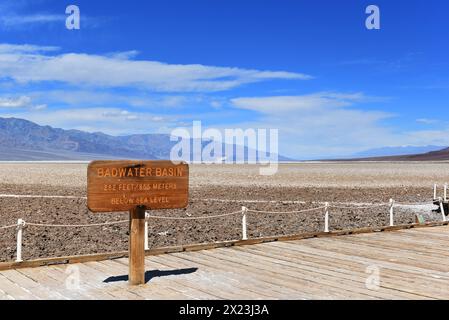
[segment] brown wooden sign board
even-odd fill
[[[185,163],[176,164],[170,161],[92,161],[88,167],[87,178],[88,182],[87,193],[87,206],[91,212],[114,212],[129,211],[130,215],[129,238],[129,283],[133,285],[145,284],[145,249],[144,245],[145,235],[145,210],[185,208],[188,204],[189,174],[189,166]]]
[[[95,212],[113,212],[128,211],[134,209],[139,206],[144,206],[149,210],[183,208],[188,205],[189,171],[189,166],[185,163],[176,164],[170,161],[94,161],[89,164],[88,169],[87,205],[90,211]]]

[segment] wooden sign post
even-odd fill
[[[188,204],[189,168],[186,163],[175,164],[170,161],[92,161],[88,167],[87,205],[91,212],[118,212],[129,211],[130,216],[129,235],[129,284],[136,285],[145,284],[145,251],[144,247],[145,227],[145,210],[185,208]]]

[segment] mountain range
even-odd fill
[[[169,159],[171,149],[178,142],[170,140],[170,134],[138,134],[123,136],[114,136],[99,132],[91,133],[78,130],[68,130],[39,125],[27,120],[15,118],[0,118],[0,161],[42,161],[57,160],[62,161],[106,159]],[[449,160],[449,148],[437,146],[426,146],[420,147],[404,146],[402,147],[388,147],[369,150],[355,154],[350,159],[346,158],[339,160],[406,161]],[[291,161],[288,157],[279,156],[279,161]],[[203,146],[211,141],[202,141]],[[245,155],[249,149],[245,147]],[[193,159],[192,152],[189,159]]]
[[[400,146],[386,147],[371,149],[356,153],[351,156],[351,158],[363,158],[378,157],[399,156],[419,154],[424,154],[429,152],[443,150],[449,146],[442,146],[428,145],[426,146]]]
[[[170,140],[170,134],[138,134],[123,136],[113,136],[99,132],[91,133],[78,130],[68,130],[39,125],[27,120],[15,118],[0,118],[0,161],[34,161],[57,160],[63,161],[72,160],[117,159],[146,159],[150,160],[163,159],[170,159],[170,150],[179,142]],[[279,155],[279,160],[284,161],[291,160]],[[202,147],[211,142],[202,140]],[[249,149],[245,146],[244,150],[246,156]],[[194,159],[192,151],[189,159]],[[226,145],[222,144],[223,151]]]

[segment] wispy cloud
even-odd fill
[[[0,4],[0,28],[6,31],[17,30],[32,29],[49,25],[50,26],[60,25],[61,28],[65,28],[65,21],[68,16],[65,12],[65,7],[58,6],[57,12],[53,11],[45,11],[29,13],[29,9],[33,7],[34,5],[45,2],[50,2],[47,0],[3,0]],[[88,16],[83,13],[81,19],[82,28],[94,28],[104,24],[111,20],[113,18],[107,17],[98,17]]]
[[[312,94],[299,96],[281,96],[259,97],[252,97],[236,98],[231,100],[232,104],[238,108],[256,111],[268,114],[278,114],[288,112],[292,112],[304,110],[315,110],[322,108],[335,108],[349,106],[356,102],[362,102],[372,98],[367,97],[362,93],[348,93],[320,92]]]
[[[9,78],[19,83],[40,82],[46,82],[55,81],[77,86],[106,87],[138,87],[154,91],[177,92],[207,92],[228,90],[246,84],[278,79],[303,80],[312,79],[309,75],[298,73],[282,71],[272,71],[227,67],[209,66],[198,64],[170,64],[156,61],[142,60],[132,60],[126,54],[118,58],[114,56],[73,53],[56,55],[51,52],[42,53],[38,46],[33,53],[28,46],[20,52],[20,46],[12,46],[9,52],[7,44],[0,53],[0,74],[5,78]]]
[[[344,65],[370,65],[383,64],[387,63],[387,62],[383,60],[379,60],[374,58],[364,58],[360,59],[357,59],[344,61],[339,64]]]
[[[15,45],[17,44],[0,44],[0,54],[18,54],[16,55],[31,53],[35,53],[34,54],[38,53],[55,51],[59,51],[60,49],[59,47],[55,46],[39,46],[27,44]]]
[[[56,23],[54,22],[64,23],[66,16],[61,14],[60,15],[52,14],[45,14],[23,15],[17,15],[6,15],[0,16],[0,25],[7,29],[15,27],[22,27],[26,25],[42,24],[47,23]]]
[[[0,97],[0,108],[9,109],[17,109],[28,108],[32,110],[42,110],[48,107],[47,106],[46,104],[34,104],[32,98],[28,96],[20,96],[18,97]]]
[[[423,124],[424,124],[428,125],[437,123],[440,121],[437,119],[421,118],[417,119],[416,118],[416,122]]]
[[[25,107],[30,106],[32,101],[30,97],[24,96],[20,96],[22,97],[14,98],[4,98],[0,97],[0,108],[21,108]]]
[[[356,93],[334,92],[320,92],[312,94],[299,96],[278,96],[242,98],[235,98],[231,102],[235,107],[258,112],[259,116],[255,117],[254,121],[245,123],[249,127],[258,127],[275,128],[279,130],[280,138],[280,148],[285,154],[304,159],[320,158],[323,154],[329,157],[350,154],[356,151],[365,149],[369,146],[381,146],[391,138],[391,130],[382,124],[382,120],[392,118],[392,114],[386,112],[373,110],[369,111],[363,110],[360,104],[370,101],[376,100],[376,97],[370,97],[361,92]]]

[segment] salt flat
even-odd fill
[[[224,165],[206,165],[194,164],[190,166],[191,187],[212,185],[233,186],[302,187],[402,187],[428,187],[436,183],[444,183],[449,181],[449,162],[312,162],[298,163],[279,164],[278,172],[274,175],[264,176],[259,174],[260,165],[242,165],[238,164]],[[61,162],[44,163],[40,162],[16,162],[18,163],[4,162],[0,164],[1,184],[43,185],[77,187],[84,188],[86,184],[87,163]]]

